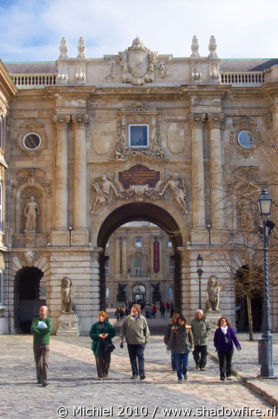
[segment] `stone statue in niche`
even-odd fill
[[[153,288],[152,296],[153,300],[153,304],[154,303],[157,301],[161,301],[160,284],[161,283],[156,283],[158,284],[151,284],[151,285]]]
[[[211,275],[208,281],[207,286],[207,296],[205,312],[211,311],[215,311],[219,312],[220,311],[219,307],[220,293],[220,287],[219,282],[215,276]]]
[[[36,223],[37,217],[40,213],[38,204],[36,200],[34,195],[32,195],[26,205],[24,209],[24,213],[25,219],[26,219],[24,232],[27,233],[35,233],[36,231]]]
[[[61,282],[61,289],[62,309],[62,313],[71,313],[75,312],[73,310],[72,291],[72,282],[70,278],[66,277],[64,277]]]
[[[186,188],[184,183],[184,179],[180,176],[176,174],[172,175],[170,175],[170,177],[166,181],[164,186],[160,194],[163,197],[167,189],[169,189],[174,202],[175,202],[180,209],[186,214],[188,214],[187,205],[187,193]]]
[[[110,203],[112,200],[112,191],[118,199],[119,196],[120,198],[120,194],[117,189],[113,182],[105,175],[103,175],[98,182],[94,182],[93,187],[96,193],[94,202],[92,206],[92,211],[90,212],[94,213],[103,205],[107,202]]]

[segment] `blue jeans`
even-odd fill
[[[138,369],[140,377],[145,375],[144,370],[144,356],[145,344],[128,344],[128,350],[132,371],[133,376],[138,376]],[[137,362],[138,359],[138,364]]]
[[[173,351],[171,351],[171,365],[173,370],[176,370],[175,365],[175,353],[174,355]]]
[[[182,376],[184,376],[184,378],[187,374],[188,362],[188,353],[174,353],[175,359],[175,368],[176,366],[177,375],[179,380],[182,380]]]

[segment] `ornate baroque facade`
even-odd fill
[[[105,307],[105,263],[109,250],[104,250],[111,234],[126,222],[140,220],[152,222],[162,228],[172,242],[174,257],[174,295],[176,308],[190,318],[198,305],[199,294],[196,258],[200,253],[204,260],[202,283],[203,305],[207,281],[213,273],[221,284],[220,307],[223,314],[235,320],[235,281],[229,264],[239,242],[240,227],[252,222],[252,214],[248,208],[239,207],[226,174],[251,173],[263,182],[271,176],[271,168],[262,157],[260,147],[263,141],[274,136],[278,128],[278,60],[222,60],[217,56],[215,38],[210,38],[208,56],[200,57],[198,39],[193,37],[191,57],[177,58],[150,51],[137,37],[130,47],[114,56],[105,56],[101,59],[87,59],[84,40],[80,37],[77,58],[68,58],[66,39],[62,39],[58,61],[50,63],[1,64],[0,106],[1,124],[1,174],[3,193],[1,197],[2,224],[1,241],[1,293],[0,322],[1,332],[13,332],[26,325],[41,302],[46,301],[56,328],[61,311],[61,279],[68,276],[72,281],[74,307],[79,320],[80,333],[87,333],[100,307]],[[273,329],[277,330],[278,298],[275,290],[272,294],[271,309]],[[274,197],[278,194],[273,185],[271,192]]]

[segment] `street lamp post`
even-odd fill
[[[203,270],[201,269],[203,265],[203,259],[200,254],[199,254],[197,258],[197,271],[199,279],[199,309],[201,309],[201,279],[203,272]]]
[[[271,212],[272,198],[267,192],[265,187],[264,187],[258,200],[259,211],[263,222],[263,236],[264,258],[264,328],[262,336],[258,341],[258,354],[259,362],[261,365],[260,376],[263,378],[274,378],[275,376],[273,364],[271,327],[270,316],[269,282],[268,267],[268,247],[269,235],[275,224],[268,220]]]

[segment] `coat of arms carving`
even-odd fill
[[[132,46],[125,51],[119,53],[118,58],[118,62],[122,69],[122,81],[126,83],[131,83],[134,85],[142,85],[149,82],[149,83],[154,81],[154,69],[157,63],[158,59],[158,54],[152,51],[145,47],[141,40],[137,36],[132,43]]]

